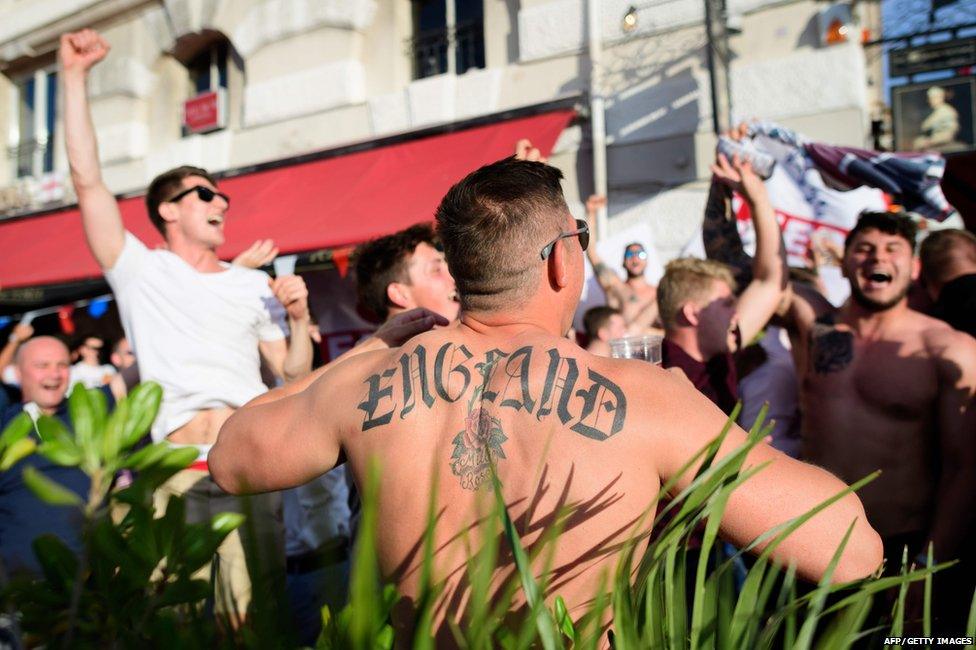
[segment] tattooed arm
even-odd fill
[[[751,340],[768,322],[779,306],[788,278],[785,255],[780,230],[775,218],[775,214],[763,182],[753,170],[750,163],[740,161],[737,155],[731,163],[720,153],[716,164],[711,167],[716,178],[741,194],[749,205],[756,234],[756,253],[752,266],[752,278],[740,295],[738,306],[739,327],[743,341]]]
[[[845,489],[844,483],[823,469],[793,459],[765,444],[758,444],[746,457],[743,469],[765,465],[732,493],[721,522],[721,535],[741,548],[769,530],[805,513]],[[688,384],[658,371],[655,378],[645,376],[635,385],[642,385],[645,398],[636,403],[638,420],[653,417],[655,425],[651,433],[651,455],[663,482],[676,476],[687,461],[713,440],[726,422],[726,416]],[[861,502],[855,494],[848,494],[815,516],[784,540],[771,555],[778,564],[795,563],[800,576],[816,581],[823,575],[849,526],[854,523],[853,531],[833,578],[834,583],[865,577],[876,570],[882,559],[881,539],[868,523]],[[748,435],[734,424],[719,451],[719,459],[744,443]],[[693,467],[679,477],[674,492],[682,491],[693,479],[697,468]]]
[[[586,202],[587,221],[591,235],[592,241],[585,252],[593,270],[594,274],[605,294],[608,306],[620,309],[626,300],[626,292],[623,282],[614,270],[609,267],[602,259],[596,250],[596,244],[599,240],[597,221],[597,214],[600,208],[606,204],[606,198],[599,195],[591,195]]]
[[[737,228],[735,216],[732,211],[732,190],[713,177],[706,204],[703,225],[703,242],[707,258],[728,265],[739,287],[746,287],[752,279],[752,259],[745,251]]]

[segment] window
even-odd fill
[[[16,120],[11,126],[9,154],[14,163],[15,177],[39,176],[54,169],[54,137],[57,112],[57,74],[55,69],[49,68],[36,71],[13,79]]]
[[[196,133],[203,133],[236,126],[231,121],[233,113],[232,107],[239,106],[241,88],[243,83],[242,62],[225,36],[212,30],[182,38],[174,53],[187,69],[187,100],[183,105],[182,135],[186,136]]]
[[[413,62],[413,74],[415,79],[446,73],[461,74],[472,68],[485,68],[483,9],[483,0],[413,0],[413,37],[410,43]]]
[[[214,91],[220,88],[227,89],[227,73],[228,45],[226,41],[220,41],[205,49],[186,64],[188,72],[196,94]]]

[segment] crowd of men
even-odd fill
[[[447,192],[430,223],[363,243],[353,257],[359,304],[378,324],[376,333],[332,363],[313,369],[308,292],[299,275],[270,278],[247,262],[227,264],[217,257],[231,200],[206,170],[186,165],[161,174],[147,188],[148,215],[167,243],[152,251],[124,228],[116,201],[103,182],[85,89],[89,70],[109,53],[104,39],[88,30],[61,38],[67,152],[87,242],[113,291],[127,338],[113,342],[111,364],[104,364],[106,340],[86,335],[73,352],[57,338],[33,336],[29,324],[15,327],[0,361],[15,365],[22,395],[3,413],[3,424],[22,411],[66,418],[65,395],[75,380],[119,399],[133,375],[162,384],[164,398],[150,438],[200,450],[198,460],[168,481],[155,497],[158,509],[179,495],[190,521],[205,521],[220,511],[248,512],[252,523],[224,542],[210,571],[230,599],[216,608],[246,614],[255,571],[285,573],[298,637],[307,643],[317,635],[321,605],[340,606],[344,599],[358,506],[355,494],[372,459],[380,460],[379,565],[409,602],[419,586],[417,543],[424,538],[429,495],[421,486],[436,484],[442,509],[435,532],[438,564],[450,578],[434,624],[446,632],[450,598],[463,597],[467,549],[458,533],[477,522],[493,465],[526,545],[533,544],[557,509],[610,494],[602,507],[587,509],[561,535],[553,562],[566,571],[559,590],[573,614],[584,609],[604,569],[615,567],[623,540],[666,480],[689,484],[678,470],[717,433],[741,400],[740,425],[748,428],[765,402],[776,420],[770,445],[756,446],[746,464],[769,464],[734,493],[721,522],[723,537],[741,546],[880,468],[880,478],[812,518],[772,554],[808,580],[819,580],[852,521],[852,535],[833,578],[842,582],[898,565],[904,548],[918,562],[931,544],[937,560],[962,558],[935,597],[941,624],[953,632],[974,585],[971,553],[976,492],[976,237],[966,231],[940,231],[917,246],[917,224],[903,213],[865,213],[851,231],[839,258],[852,295],[840,308],[830,304],[807,273],[789,269],[767,189],[747,161],[717,157],[705,217],[705,259],[673,259],[656,287],[646,278],[648,241],[626,245],[621,275],[589,246],[603,197],[586,201],[587,220],[573,218],[562,193],[560,172],[523,144],[517,155],[475,170]],[[0,475],[0,556],[6,570],[38,570],[28,544],[40,532],[55,532],[77,548],[77,530],[64,509],[33,518],[18,470]],[[610,357],[609,340],[649,332],[663,333],[662,366]],[[607,303],[586,313],[579,336],[572,331],[588,260]],[[730,208],[734,191],[747,203],[756,234],[755,255],[744,255]],[[929,315],[909,308],[909,289],[921,281],[932,300]],[[87,490],[79,470],[42,466],[70,489]],[[273,548],[280,562],[255,562],[244,549]],[[721,455],[746,440],[742,428],[732,427]],[[250,256],[266,260],[274,245],[261,241]],[[401,632],[410,619],[408,605],[393,612]],[[262,363],[276,378],[270,391],[261,378]]]

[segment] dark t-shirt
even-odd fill
[[[678,345],[666,337],[662,344],[662,364],[664,368],[678,367],[684,372],[695,387],[705,396],[727,414],[731,414],[738,400],[738,380],[732,353],[727,353],[716,356],[704,363],[697,361],[689,355]]]
[[[934,316],[944,321],[957,330],[965,332],[976,338],[976,274],[969,274],[958,277],[944,285],[934,306],[933,311]]]
[[[8,575],[23,571],[39,573],[40,568],[31,546],[33,540],[44,533],[58,536],[71,550],[79,554],[81,550],[80,532],[83,519],[79,509],[72,507],[51,506],[38,499],[23,482],[22,475],[25,468],[31,467],[87,500],[90,483],[89,477],[77,468],[59,466],[38,454],[32,454],[0,474],[0,556]],[[23,411],[23,404],[14,404],[0,414],[0,431]],[[60,406],[55,416],[70,428],[66,399]],[[105,388],[110,408],[114,404],[110,391]]]

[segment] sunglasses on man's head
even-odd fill
[[[635,250],[627,250],[624,255],[625,259],[636,257],[642,260],[646,260],[647,256],[646,251],[634,249]]]
[[[207,203],[212,202],[214,198],[218,196],[222,198],[229,207],[230,199],[226,194],[214,190],[205,186],[197,185],[186,189],[164,202],[177,202],[186,196],[193,192],[197,193],[199,199]]]
[[[574,219],[578,229],[573,231],[561,234],[555,238],[540,250],[541,260],[546,260],[551,253],[556,242],[561,239],[571,237],[578,236],[581,248],[584,252],[587,249],[589,240],[589,228],[587,222],[581,219]]]

